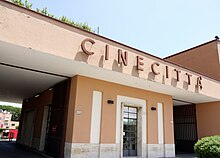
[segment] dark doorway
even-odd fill
[[[70,82],[71,81],[67,80],[65,81],[60,83],[54,86],[53,99],[51,106],[49,110],[48,123],[46,139],[45,150],[47,154],[55,158],[60,158],[64,157],[65,134],[66,129],[67,109],[69,93],[69,88]]]
[[[125,106],[123,112],[123,156],[137,156],[137,108],[133,107],[129,107]]]
[[[174,116],[174,128],[175,146],[176,151],[177,155],[179,153],[185,152],[192,153],[194,152],[194,145],[198,139],[197,134],[196,114],[196,109],[195,104],[187,104],[189,105],[175,106],[175,104],[173,108]]]

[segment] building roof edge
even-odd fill
[[[178,52],[174,54],[168,56],[162,59],[167,59],[172,57],[177,56],[191,50],[198,48],[211,43],[214,42],[219,42],[219,39],[216,38],[216,39],[203,43],[188,49]]]
[[[101,35],[85,30],[67,23],[63,22],[59,20],[42,14],[37,12],[38,11],[31,10],[24,7],[20,6],[8,1],[4,0],[0,0],[0,2],[2,2],[16,7],[28,11],[26,12],[30,12],[36,15],[38,15],[47,19],[53,20],[54,21],[65,25],[76,29],[81,31],[87,34],[89,34],[95,36],[99,38],[104,39],[117,44],[128,48],[133,50],[147,55],[151,57],[161,61],[162,62],[168,63],[179,67],[190,71],[203,76],[209,78],[218,82],[220,82],[220,80],[213,78],[207,75],[200,72],[198,72],[194,70],[183,66],[173,62],[166,60],[169,57],[163,58],[161,58],[157,56],[150,54],[146,52],[125,44],[121,43],[117,41]],[[193,49],[212,42],[217,40],[217,39],[210,41],[195,47],[188,49],[188,50]],[[179,55],[181,53],[180,51]],[[177,52],[176,56],[178,54]],[[173,57],[175,55],[174,53]],[[12,9],[11,7],[10,9]],[[185,52],[186,50],[185,51],[182,52]]]

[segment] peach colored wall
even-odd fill
[[[202,76],[203,89],[198,91],[196,87],[197,77],[201,75],[192,71],[191,71],[146,53],[119,43],[98,35],[90,33],[52,19],[10,4],[0,1],[0,41],[2,41],[20,46],[29,49],[37,50],[40,53],[44,53],[51,55],[58,56],[63,59],[67,59],[78,64],[82,62],[92,66],[101,68],[104,70],[108,70],[122,73],[146,80],[154,81],[160,83],[177,88],[204,95],[211,96],[215,98],[220,98],[220,94],[216,92],[216,88],[220,88],[220,83],[205,76]],[[117,64],[117,55],[118,49],[128,52],[128,66],[121,66]],[[95,55],[89,56],[82,52],[81,43],[86,38],[94,39],[95,43],[92,47],[91,44],[87,43],[86,47],[95,53],[93,54]],[[144,67],[144,71],[137,71],[137,55],[143,57]],[[150,67],[153,62],[158,62],[161,64],[157,69],[160,73],[160,75],[153,75]],[[105,48],[107,43],[109,46],[109,60],[104,60]],[[173,69],[177,69],[181,71],[180,76],[180,81],[176,82],[176,73]],[[192,74],[191,85],[187,85],[187,78],[186,73]],[[165,79],[165,66],[169,66],[169,79]]]
[[[220,70],[219,55],[218,49],[219,41],[216,41],[216,40],[211,42],[200,46],[193,49],[187,50],[182,53],[166,58],[166,60],[171,61],[173,62],[192,69],[205,74],[209,75],[209,76],[214,78],[220,80],[220,73],[219,68]]]
[[[217,135],[219,135],[220,133],[220,128],[219,124],[220,116],[220,102],[210,102],[212,103],[207,103],[197,104],[196,106],[197,120],[198,138],[201,138],[206,136]]]
[[[116,137],[116,109],[117,95],[132,97],[147,100],[147,143],[152,144],[157,144],[158,140],[157,128],[158,126],[157,121],[157,111],[152,111],[149,109],[153,106],[157,106],[157,103],[160,102],[164,104],[164,124],[165,144],[174,144],[173,125],[171,122],[173,119],[173,112],[172,97],[167,95],[160,94],[142,90],[108,82],[81,76],[75,76],[72,80],[72,87],[70,96],[71,100],[69,106],[68,120],[67,122],[68,126],[68,130],[73,131],[73,135],[67,131],[66,142],[83,143],[90,143],[91,114],[92,106],[92,99],[93,91],[101,91],[103,95],[102,101],[101,128],[101,143],[115,143]],[[107,105],[107,99],[111,99],[114,100],[114,105]],[[83,111],[80,116],[73,113],[77,110]],[[75,91],[77,82],[77,91]]]

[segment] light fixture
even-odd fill
[[[37,94],[33,97],[37,98],[41,95]]]
[[[151,110],[154,111],[156,110],[156,107],[151,107]]]
[[[110,104],[114,104],[114,101],[112,100],[107,100],[107,103]]]

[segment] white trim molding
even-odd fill
[[[102,101],[102,92],[94,91],[93,92],[92,109],[91,124],[90,139],[90,143],[93,144],[99,144],[100,142],[100,135],[101,117]]]
[[[147,120],[146,115],[146,100],[135,98],[124,96],[119,96],[118,94],[117,99],[117,106],[116,125],[116,143],[119,144],[120,144],[120,154],[122,158],[123,156],[123,125],[122,118],[123,120],[122,111],[123,105],[133,106],[139,108],[140,110],[138,114],[138,117],[140,117],[141,123],[141,132],[138,133],[141,133],[141,138],[138,139],[141,139],[139,146],[138,152],[138,156],[145,157],[146,157],[146,141],[147,143],[146,136],[147,135],[146,124]]]
[[[157,106],[158,111],[157,109],[158,113],[158,144],[164,144],[164,124],[163,119],[164,121],[163,114],[163,104],[162,103],[158,103]]]

